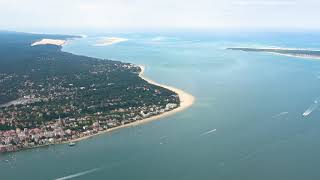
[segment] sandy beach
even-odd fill
[[[195,100],[195,97],[188,93],[180,89],[166,85],[160,84],[144,76],[145,67],[141,65],[140,66],[141,70],[142,70],[139,75],[141,78],[145,80],[151,84],[153,84],[170,90],[178,94],[178,95],[180,99],[180,106],[177,108],[173,110],[163,114],[164,115],[158,115],[161,116],[162,116],[178,112],[184,110],[189,107],[192,106]],[[158,117],[160,118],[162,117]]]
[[[66,143],[75,142],[90,138],[94,136],[113,131],[123,128],[135,126],[150,122],[162,118],[170,116],[174,114],[182,111],[188,108],[193,105],[195,101],[195,97],[188,93],[180,89],[166,85],[160,84],[144,76],[145,67],[141,65],[140,64],[141,71],[139,75],[142,79],[146,80],[148,83],[168,89],[178,94],[178,95],[180,99],[180,105],[179,107],[167,112],[147,118],[123,125],[108,129],[104,131],[101,131],[95,134],[64,142],[62,143]]]
[[[292,48],[284,47],[286,48],[282,47],[272,46],[267,46],[253,47],[239,46],[236,46],[232,47],[228,47],[223,49],[244,49],[248,48],[249,49],[266,50],[292,50],[309,51],[320,51],[320,49],[310,48]]]
[[[56,39],[42,39],[42,40],[35,42],[32,44],[31,45],[31,46],[42,45],[54,45],[61,46],[65,44],[66,42],[66,40]]]
[[[291,57],[307,59],[320,59],[320,56],[316,55],[311,55],[300,53],[302,54],[296,53],[291,53],[293,54],[288,53],[274,52],[270,52],[275,50],[284,51],[316,51],[320,52],[320,50],[316,49],[312,49],[294,48],[290,48],[272,47],[263,47],[259,48],[243,47],[232,47],[231,49],[235,48],[236,49],[248,49],[246,48],[257,50],[261,50],[261,51],[258,52],[262,52],[263,49],[264,51],[263,52],[276,55]],[[229,49],[231,48],[226,48]],[[268,51],[269,50],[271,51]]]
[[[180,99],[180,106],[170,111],[157,115],[147,118],[123,125],[108,129],[104,131],[101,131],[95,134],[90,135],[75,139],[69,141],[61,142],[62,144],[66,143],[75,142],[90,138],[97,135],[113,131],[118,129],[123,128],[134,126],[136,126],[142,124],[162,118],[169,116],[182,111],[193,105],[193,104],[195,100],[194,96],[180,89],[170,86],[162,84],[160,84],[144,76],[145,67],[143,65],[139,65],[140,69],[141,67],[141,71],[139,74],[140,77],[148,82],[148,83],[168,89],[178,94],[178,95]],[[30,46],[43,45],[44,45],[48,44],[61,46],[65,44],[67,42],[66,40],[54,39],[43,39],[34,43]],[[108,38],[104,40],[101,44],[96,44],[96,46],[104,46],[122,42],[127,41],[128,39],[112,37],[113,38]]]
[[[299,54],[296,55],[292,54],[277,53],[275,52],[267,52],[267,53],[283,56],[298,58],[309,59],[320,59],[320,56],[309,55]]]
[[[99,131],[98,133],[82,137],[76,139],[68,140],[70,141],[56,142],[51,144],[41,145],[33,147],[27,148],[28,149],[32,149],[42,147],[44,147],[56,144],[65,144],[73,142],[77,142],[94,137],[95,136],[114,131],[123,128],[131,127],[136,126],[156,120],[173,115],[176,113],[180,112],[190,107],[194,104],[195,100],[195,97],[188,93],[180,89],[166,85],[162,84],[160,84],[144,76],[145,67],[141,65],[140,64],[141,71],[139,74],[140,77],[150,83],[170,90],[178,94],[178,95],[180,99],[180,106],[170,111],[165,112],[161,114],[157,115],[147,118],[130,123],[112,128],[103,131]]]
[[[178,94],[178,95],[180,99],[180,106],[170,111],[165,112],[158,115],[153,116],[140,120],[130,123],[112,128],[90,135],[67,141],[55,143],[52,144],[63,144],[72,142],[76,142],[96,136],[105,133],[117,130],[121,128],[123,128],[135,126],[150,122],[151,121],[158,120],[158,119],[170,116],[178,112],[180,112],[188,108],[193,105],[195,101],[195,97],[188,93],[180,89],[170,86],[162,84],[160,84],[144,76],[145,67],[143,65],[139,65],[140,69],[141,67],[141,72],[139,73],[139,77],[140,77],[149,83],[158,86],[168,89]],[[54,39],[43,39],[34,43],[30,46],[42,45],[46,45],[48,44],[61,46],[65,44],[67,42],[66,40]],[[116,43],[127,41],[127,39],[121,38],[108,38],[101,44],[97,44],[97,46],[101,46],[110,45]],[[34,148],[51,145],[50,144],[44,145],[30,148]]]
[[[108,46],[114,44],[124,42],[129,40],[125,38],[112,37],[108,37],[110,38],[106,38],[100,41],[96,44],[93,46]]]

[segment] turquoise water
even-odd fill
[[[196,179],[243,180],[253,180],[288,179],[292,180],[311,179],[319,179],[320,153],[320,112],[318,107],[307,117],[301,116],[320,95],[320,60],[302,59],[263,53],[253,53],[225,50],[226,47],[243,46],[257,47],[272,46],[315,49],[320,46],[318,41],[320,34],[314,33],[295,34],[287,33],[252,34],[248,33],[230,34],[199,34],[195,33],[175,34],[153,34],[124,34],[93,36],[76,40],[64,47],[64,51],[85,55],[146,65],[146,75],[155,81],[180,88],[196,96],[196,103],[189,109],[176,115],[136,127],[128,128],[102,135],[80,142],[74,147],[59,145],[0,155],[0,179],[32,179],[36,180],[51,179],[118,179],[155,180],[171,179],[192,180]],[[97,47],[92,45],[105,36],[127,37],[129,41],[109,46]],[[217,131],[205,134],[213,129]]]

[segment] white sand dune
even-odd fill
[[[31,46],[44,45],[54,45],[61,46],[65,44],[66,42],[66,40],[56,39],[42,39],[42,40],[34,42],[35,43],[31,44]]]

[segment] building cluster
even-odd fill
[[[35,68],[28,74],[13,75],[5,74],[0,74],[0,87],[7,87],[5,88],[0,88],[0,152],[7,152],[65,142],[96,134],[102,131],[129,123],[137,121],[169,111],[178,107],[180,103],[178,95],[165,89],[155,86],[135,77],[140,71],[140,67],[131,64],[115,62],[93,61],[88,70],[73,74],[65,73],[41,77],[32,74],[42,70]],[[4,96],[13,99],[2,99]]]
[[[90,115],[79,118],[62,118],[37,125],[31,128],[17,128],[20,127],[26,127],[25,122],[14,121],[16,129],[6,130],[0,131],[0,152],[7,152],[18,151],[18,150],[31,148],[66,142],[93,135],[106,130],[112,128],[133,122],[160,114],[178,107],[179,104],[169,103],[164,107],[159,107],[154,105],[149,107],[133,108],[127,108],[125,109],[121,108],[114,110],[113,115],[105,115],[102,113],[97,113],[91,116]],[[0,119],[0,124],[4,125],[8,122],[13,122]]]

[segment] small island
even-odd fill
[[[320,51],[316,50],[299,49],[283,48],[256,48],[240,47],[237,47],[233,48],[227,48],[227,50],[235,50],[249,52],[261,52],[272,53],[280,55],[295,57],[301,58],[305,58],[320,59]]]
[[[120,128],[139,124],[163,117],[182,110],[192,105],[194,101],[193,96],[178,89],[168,86],[159,84],[143,76],[144,67],[118,61],[81,56],[61,51],[61,46],[67,41],[78,36],[33,34],[10,32],[0,32],[0,152],[10,152],[53,144],[75,142],[99,134]]]

